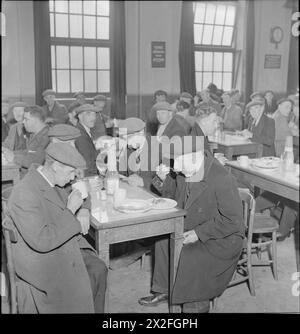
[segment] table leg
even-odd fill
[[[104,261],[108,269],[107,282],[107,286],[105,296],[105,302],[104,313],[109,313],[109,290],[110,285],[109,272],[109,244],[106,239],[106,233],[108,232],[101,230],[97,230],[95,231],[96,243],[96,248],[99,258]]]
[[[175,218],[174,231],[171,235],[170,238],[170,273],[169,296],[169,309],[170,313],[180,313],[181,311],[181,306],[177,305],[172,305],[171,302],[171,297],[174,284],[178,266],[180,255],[182,249],[183,243],[183,238],[184,218],[182,217],[178,218]]]

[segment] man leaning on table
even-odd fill
[[[73,179],[75,168],[85,168],[85,161],[75,148],[68,144],[59,143],[51,144],[46,148],[46,159],[44,165],[32,165],[27,175],[14,187],[8,202],[8,213],[15,227],[18,238],[17,242],[12,244],[16,271],[19,279],[17,289],[18,307],[20,313],[103,313],[106,285],[107,269],[105,265],[98,257],[95,251],[81,235],[88,232],[89,222],[80,218],[77,213],[81,206],[83,201],[79,191],[75,190],[68,196],[63,187]]]

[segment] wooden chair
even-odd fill
[[[246,281],[248,282],[250,294],[255,297],[255,288],[252,267],[256,265],[264,265],[263,261],[258,264],[253,264],[252,259],[252,251],[267,246],[272,246],[272,254],[269,252],[270,259],[264,264],[268,265],[272,264],[273,273],[275,280],[278,280],[277,267],[277,256],[276,237],[276,233],[279,227],[277,221],[272,217],[255,213],[255,200],[248,189],[239,188],[239,192],[243,206],[243,219],[246,230],[246,234],[242,251],[236,270],[231,281],[227,287],[230,287]],[[260,237],[263,234],[270,234],[271,233],[273,238],[263,241],[259,238],[257,243],[253,238],[257,235]],[[216,309],[217,305],[217,298],[214,298],[211,302],[212,309]],[[240,274],[238,279],[236,273]]]
[[[7,261],[7,266],[9,279],[10,295],[10,311],[13,315],[17,313],[17,294],[16,281],[17,281],[14,263],[12,252],[12,243],[16,243],[18,239],[16,231],[10,218],[6,214],[2,222],[2,227],[4,236],[6,253]]]

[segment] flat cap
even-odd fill
[[[75,93],[74,93],[73,97],[76,98],[79,96],[84,96],[85,97],[84,93],[80,91]]]
[[[293,106],[294,102],[291,98],[287,97],[285,97],[280,99],[277,101],[277,104],[278,106],[282,103],[287,101],[291,103]]]
[[[106,96],[102,95],[98,94],[100,95],[96,95],[93,99],[95,101],[102,101],[106,102],[107,99]]]
[[[167,92],[163,90],[157,90],[156,92],[155,90],[154,96],[162,96],[163,95],[167,97]]]
[[[53,89],[48,89],[46,90],[42,93],[43,98],[44,97],[50,95],[54,95],[55,97],[56,93]]]
[[[247,111],[248,110],[252,107],[258,105],[263,105],[265,104],[264,100],[255,100],[257,101],[253,101],[249,102],[246,106]]]
[[[69,113],[73,111],[73,110],[81,105],[78,101],[74,101],[69,105],[68,110]]]
[[[123,120],[119,120],[118,123],[118,129],[125,128],[127,129],[127,134],[130,134],[141,131],[142,130],[145,128],[145,122],[139,118],[133,117],[131,117]]]
[[[70,145],[71,144],[63,143],[50,143],[46,149],[46,151],[45,149],[46,155],[63,164],[66,165],[70,166],[74,168],[79,168],[84,169],[86,168],[86,164],[85,160],[82,156],[77,150],[77,149]]]
[[[190,100],[193,100],[193,97],[190,93],[186,92],[182,92],[180,95],[180,97],[192,99]]]
[[[88,111],[98,112],[98,109],[93,106],[94,105],[88,104],[83,104],[76,108],[76,113],[77,115],[83,112]]]
[[[169,103],[165,101],[166,102],[159,102],[153,105],[152,110],[156,112],[156,111],[161,110],[173,111],[172,107]]]
[[[253,92],[250,96],[251,100],[252,99],[257,96],[261,96],[259,97],[263,98],[263,94],[259,92]]]
[[[80,137],[81,133],[79,129],[71,125],[65,124],[57,124],[55,125],[49,129],[48,134],[49,137],[55,137],[63,141],[72,140],[76,138]]]
[[[10,107],[11,112],[15,107],[22,107],[24,108],[28,106],[28,104],[24,102],[17,102],[13,103]]]

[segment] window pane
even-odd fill
[[[223,71],[226,71],[231,72],[232,70],[232,53],[224,53],[224,67]]]
[[[96,24],[95,17],[84,16],[84,38],[91,38],[95,39],[96,37]]]
[[[212,72],[204,72],[203,75],[203,88],[207,88],[207,87],[212,81]]]
[[[95,16],[95,1],[88,1],[84,0],[83,2],[84,8],[84,14],[94,14]]]
[[[83,71],[79,70],[71,70],[71,91],[74,92],[79,91],[83,91]]]
[[[204,62],[203,67],[204,65],[203,70],[206,71],[211,71],[213,70],[212,65],[212,54],[213,56],[212,52],[204,52]]]
[[[82,14],[82,1],[70,1],[69,3],[70,9],[70,13],[75,13]]]
[[[221,45],[222,40],[223,26],[214,26],[213,39],[213,40],[212,44],[215,45]]]
[[[235,17],[235,7],[233,6],[228,6],[227,9],[226,16],[225,25],[234,25]]]
[[[98,69],[109,69],[110,67],[109,50],[109,48],[98,48]]]
[[[232,75],[231,73],[223,73],[223,87],[221,87],[225,90],[229,90],[231,89],[231,85]]]
[[[59,69],[65,68],[63,69],[69,68],[69,48],[66,46],[58,46],[56,47],[57,57],[57,68],[61,68]]]
[[[83,60],[82,47],[71,47],[71,68],[74,69],[82,69],[83,67]]]
[[[79,15],[70,15],[70,37],[73,38],[82,38],[82,17]]]
[[[208,24],[212,24],[214,23],[214,19],[216,10],[216,5],[210,4],[208,4],[206,8],[205,23]]]
[[[56,68],[55,53],[55,46],[51,46],[51,68]]]
[[[196,72],[196,89],[197,91],[201,91],[202,89],[202,72]]]
[[[96,86],[96,71],[84,71],[84,75],[85,89],[86,92],[95,92],[97,91]]]
[[[100,15],[109,16],[109,1],[97,1],[97,14]]]
[[[197,44],[201,44],[202,42],[203,26],[204,25],[200,25],[196,24],[194,26],[194,43]]]
[[[218,88],[222,87],[222,73],[220,72],[214,72],[213,75],[213,82]]]
[[[55,17],[56,36],[57,37],[68,37],[68,15],[64,14],[56,14]]]
[[[194,22],[204,23],[205,8],[205,4],[201,3],[196,3],[196,11],[195,15]]]
[[[69,70],[58,70],[57,73],[57,86],[58,84],[57,91],[60,92],[70,92],[69,81]]]
[[[223,25],[225,20],[226,8],[224,5],[218,5],[217,8],[216,19],[215,24],[219,24]]]
[[[55,70],[52,70],[52,87],[55,92],[56,90],[56,75]]]
[[[230,46],[232,41],[233,28],[231,27],[224,27],[224,31],[222,45]]]
[[[54,11],[54,2],[55,1],[51,0],[49,2],[49,11]]]
[[[50,14],[50,36],[53,37],[54,37],[54,14]]]
[[[218,52],[214,53],[214,71],[222,71],[223,59],[223,54],[219,52],[217,53]]]
[[[204,31],[202,44],[207,44],[205,45],[211,44],[212,40],[213,26],[211,25],[205,25],[204,27]]]
[[[97,18],[97,38],[100,39],[109,39],[109,18],[103,17],[99,17],[101,18]]]
[[[101,92],[109,92],[110,90],[110,84],[109,75],[109,71],[98,71],[98,91]]]
[[[66,1],[56,1],[58,0],[54,1],[55,5],[55,11],[58,12],[67,13],[68,11],[68,2]]]
[[[84,68],[87,69],[96,69],[96,48],[94,47],[85,47],[84,50]]]
[[[201,52],[195,52],[195,67],[196,71],[202,71],[202,57],[203,53]]]

